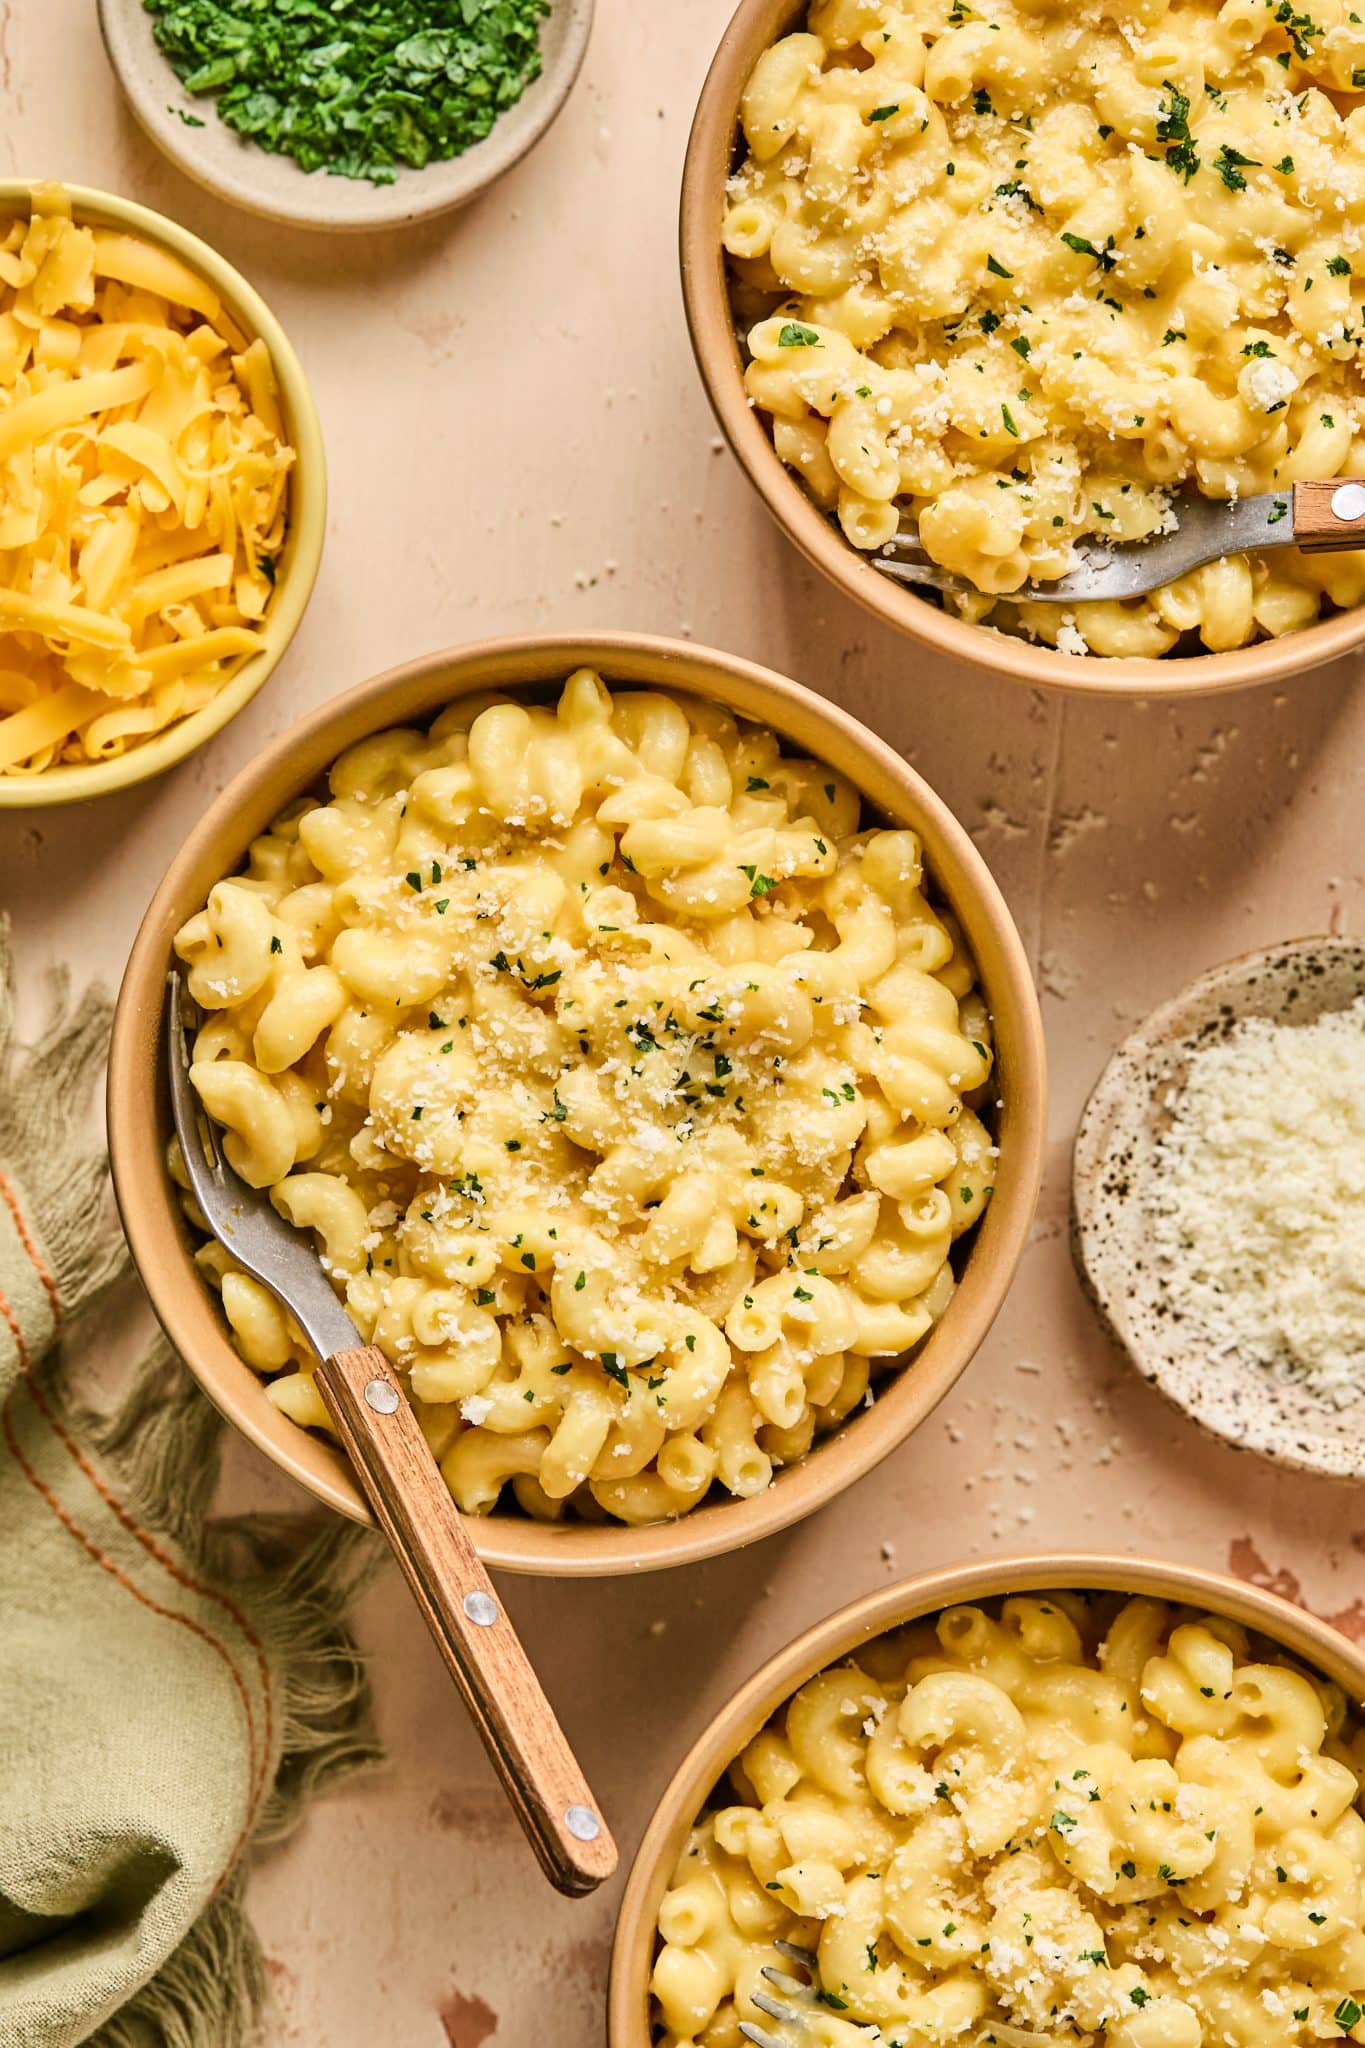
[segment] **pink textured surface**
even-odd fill
[[[0,166],[120,189],[184,220],[242,266],[287,323],[317,390],[332,470],[331,534],[315,601],[291,654],[265,692],[219,741],[160,784],[82,811],[0,820],[0,899],[13,911],[30,1018],[49,959],[113,980],[168,852],[236,766],[302,709],[388,663],[478,634],[548,625],[682,631],[768,662],[837,698],[897,744],[965,819],[1004,886],[1038,969],[1053,1068],[1053,1153],[1032,1249],[997,1329],[959,1388],[910,1446],[824,1515],[752,1552],[663,1578],[570,1586],[510,1580],[504,1591],[628,1855],[667,1773],[703,1720],[765,1654],[838,1603],[919,1568],[1037,1546],[1141,1550],[1231,1570],[1302,1600],[1364,1639],[1365,1504],[1357,1493],[1269,1469],[1207,1442],[1112,1356],[1073,1279],[1065,1238],[1070,1142],[1081,1103],[1113,1044],[1152,1004],[1222,957],[1293,934],[1365,926],[1359,819],[1365,712],[1354,666],[1318,671],[1288,688],[1179,707],[1061,703],[925,658],[831,593],[787,549],[716,442],[683,331],[673,252],[676,192],[688,120],[728,0],[604,0],[576,97],[542,147],[468,214],[393,238],[326,239],[269,228],[219,205],[168,168],[134,128],[110,79],[86,0],[0,0]],[[596,2048],[615,1889],[580,1904],[545,1891],[396,1574],[387,1574],[361,1615],[392,1760],[385,1774],[317,1806],[297,1839],[261,1864],[252,1892],[278,1996],[268,2048]],[[232,1505],[305,1505],[252,1451],[234,1446],[226,1490]]]

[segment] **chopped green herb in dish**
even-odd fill
[[[267,151],[289,156],[303,168],[389,185],[401,169],[456,157],[488,135],[501,114],[516,103],[541,70],[540,23],[550,12],[549,0],[145,0],[156,41],[188,92],[213,96],[222,122]]]

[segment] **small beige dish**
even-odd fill
[[[486,1566],[556,1576],[596,1576],[673,1566],[731,1550],[790,1526],[869,1472],[923,1422],[971,1361],[1002,1304],[1027,1241],[1040,1179],[1046,1116],[1045,1056],[1036,996],[1019,936],[991,875],[964,828],[898,754],[839,708],[792,681],[743,660],[685,643],[626,633],[498,639],[411,663],[336,697],[271,742],[234,780],[176,850],[134,942],[117,1005],[108,1069],[110,1154],[116,1194],[132,1255],[163,1327],[215,1403],[268,1457],[328,1505],[360,1521],[370,1512],[344,1453],[274,1408],[259,1377],[232,1346],[217,1303],[193,1263],[194,1243],[165,1164],[170,1121],[161,1021],[173,935],[285,804],[310,789],[348,746],[390,726],[424,721],[462,697],[490,690],[536,701],[578,666],[592,666],[606,679],[686,692],[768,728],[849,777],[875,814],[918,832],[937,893],[960,922],[995,1028],[999,1098],[997,1190],[979,1227],[966,1240],[957,1289],[939,1321],[875,1400],[751,1498],[704,1503],[680,1520],[640,1526],[538,1521],[504,1512],[475,1519],[471,1533]]]
[[[1351,1701],[1365,1700],[1365,1654],[1335,1631],[1284,1600],[1209,1571],[1156,1561],[1111,1555],[1048,1554],[1033,1558],[997,1559],[914,1578],[868,1596],[816,1624],[766,1662],[702,1731],[668,1783],[644,1835],[624,1893],[612,1954],[607,2017],[607,2048],[649,2048],[657,2037],[651,2023],[650,1980],[657,1946],[659,1908],[690,1830],[734,1760],[783,1704],[806,1682],[889,1631],[949,1607],[1010,1595],[1068,1591],[1133,1594],[1207,1611],[1258,1632],[1289,1654],[1343,1687]]]
[[[739,115],[742,96],[757,59],[776,40],[802,26],[810,0],[739,0],[705,80],[691,130],[681,192],[680,241],[682,288],[693,349],[713,411],[738,461],[779,526],[812,564],[869,612],[932,650],[1036,687],[1103,696],[1193,696],[1238,689],[1290,677],[1345,654],[1365,640],[1365,605],[1330,615],[1305,628],[1227,652],[1157,658],[1071,655],[956,616],[883,574],[845,538],[775,451],[769,429],[746,393],[740,346],[736,336],[721,238],[727,184],[739,150]]]
[[[1173,1315],[1153,1253],[1145,1189],[1158,1169],[1156,1144],[1170,1117],[1163,1105],[1181,1080],[1190,1052],[1217,1039],[1237,1020],[1252,1018],[1301,1025],[1350,1006],[1365,990],[1365,943],[1324,935],[1245,955],[1211,971],[1152,1013],[1114,1052],[1083,1111],[1074,1148],[1072,1242],[1078,1273],[1103,1322],[1140,1373],[1207,1432],[1292,1469],[1340,1479],[1365,1479],[1365,1397],[1337,1410],[1254,1361],[1220,1352],[1195,1322]]]
[[[141,0],[99,0],[99,19],[110,61],[134,115],[152,140],[188,176],[217,195],[257,215],[296,226],[336,232],[373,230],[405,225],[460,208],[514,166],[544,134],[564,106],[582,65],[593,17],[594,0],[553,0],[541,31],[542,71],[483,141],[454,158],[399,172],[394,184],[379,187],[320,171],[306,173],[290,158],[269,152],[242,138],[216,116],[212,95],[189,95],[155,42],[152,18]]]

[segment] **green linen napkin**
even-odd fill
[[[96,995],[71,1008],[62,989],[51,1029],[25,1056],[15,1045],[7,934],[0,924],[0,2048],[239,2048],[253,2038],[264,1999],[263,1961],[243,1911],[246,1849],[286,1833],[312,1791],[377,1758],[365,1674],[344,1616],[374,1554],[373,1539],[330,1523],[323,1535],[289,1517],[210,1521],[218,1426],[212,1409],[164,1346],[145,1361],[110,1407],[110,1347],[98,1313],[127,1269],[102,1158],[81,1136],[108,1029],[107,1004]]]

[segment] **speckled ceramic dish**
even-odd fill
[[[1254,1017],[1299,1024],[1350,1006],[1365,990],[1365,944],[1349,938],[1307,938],[1241,957],[1204,975],[1150,1015],[1111,1057],[1083,1113],[1074,1148],[1072,1242],[1078,1273],[1105,1323],[1142,1375],[1206,1430],[1232,1444],[1298,1470],[1344,1479],[1365,1480],[1365,1396],[1345,1409],[1330,1408],[1299,1385],[1249,1360],[1217,1354],[1195,1322],[1173,1316],[1153,1256],[1145,1192],[1156,1169],[1155,1145],[1170,1116],[1162,1105],[1181,1080],[1190,1052],[1219,1038],[1237,1020]]]
[[[148,135],[183,172],[216,194],[258,215],[299,226],[334,231],[363,231],[404,225],[461,207],[510,169],[544,134],[566,102],[584,58],[596,0],[553,0],[541,33],[543,70],[517,103],[502,115],[487,138],[456,158],[399,173],[395,183],[384,187],[300,168],[289,158],[268,152],[244,140],[217,118],[211,96],[189,95],[154,41],[152,19],[141,0],[99,0],[99,17],[107,52],[133,113]]]

